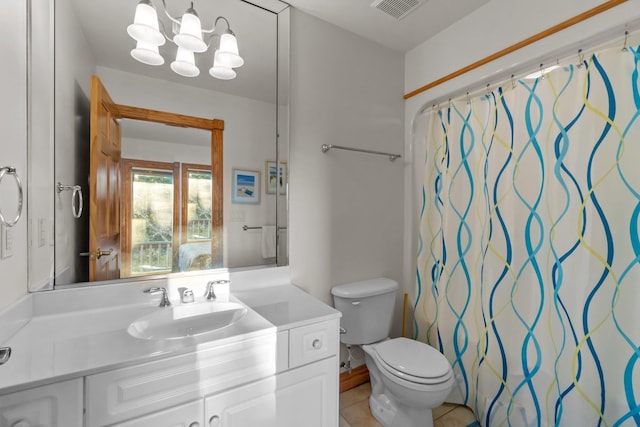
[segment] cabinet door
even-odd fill
[[[205,417],[208,427],[245,427],[249,426],[272,427],[335,427],[338,423],[338,369],[336,356],[279,374],[275,376],[205,398]]]
[[[125,422],[114,425],[113,427],[205,427],[203,420],[204,412],[204,404],[202,399],[199,400],[145,416],[141,417]]]
[[[82,378],[63,382],[35,388],[14,393],[0,396],[0,426],[14,427],[38,427],[42,426],[53,427],[83,427],[83,403]]]

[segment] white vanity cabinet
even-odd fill
[[[271,333],[260,337],[207,348],[196,352],[86,376],[86,426],[151,427],[192,427],[209,426],[248,427],[296,427],[303,426],[332,427],[336,425],[338,415],[338,318],[319,322]]]
[[[338,318],[274,332],[260,337],[213,347],[196,352],[92,375],[86,377],[86,427],[110,426],[125,427],[219,427],[297,427],[301,426],[336,427],[338,418]]]
[[[0,395],[0,426],[5,427],[83,427],[83,387],[82,378],[76,379],[38,387],[4,395]]]
[[[182,340],[136,340],[121,329],[139,315],[140,307],[118,307],[95,312],[91,310],[51,315],[35,316],[6,342],[14,351],[13,359],[0,369],[0,427],[256,427],[334,427],[338,425],[339,327],[340,313],[291,284],[242,291],[240,300],[251,309],[242,320],[209,336],[189,337]],[[102,330],[87,332],[86,324],[104,326]]]

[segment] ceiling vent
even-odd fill
[[[421,5],[423,1],[417,0],[375,0],[370,6],[377,9],[398,20],[402,19]]]

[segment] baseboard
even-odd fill
[[[352,369],[351,374],[347,371],[340,374],[340,392],[346,391],[356,387],[369,381],[369,372],[365,364],[364,364]]]

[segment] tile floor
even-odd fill
[[[340,423],[339,427],[382,427],[370,413],[368,402],[368,398],[371,392],[370,383],[366,383],[362,385],[347,391],[340,394]],[[433,410],[434,420],[434,427],[466,427],[477,421],[470,408],[460,405],[446,403]]]

